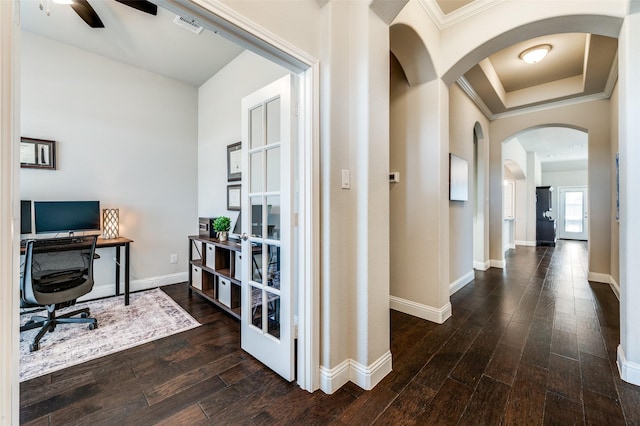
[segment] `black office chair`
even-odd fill
[[[20,331],[42,327],[30,345],[30,351],[38,351],[41,338],[49,331],[53,332],[57,324],[66,323],[89,323],[89,331],[97,328],[97,320],[89,317],[90,313],[88,308],[82,309],[56,316],[56,309],[74,305],[77,298],[90,292],[94,284],[93,273],[93,262],[97,237],[96,235],[80,243],[74,242],[65,246],[51,245],[51,240],[29,240],[26,245],[24,266],[21,279],[21,307],[46,307],[48,317],[38,316],[32,317],[25,325],[21,326]],[[79,314],[80,318],[72,318]]]

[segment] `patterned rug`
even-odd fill
[[[87,324],[57,324],[55,331],[47,333],[40,341],[40,349],[34,352],[29,352],[29,345],[39,329],[30,330],[20,333],[20,382],[27,380],[129,348],[196,327],[201,325],[160,289],[130,294],[130,305],[125,306],[123,296],[81,303],[56,311],[60,313],[88,306],[92,317],[98,319],[98,328],[90,331]],[[21,315],[21,325],[27,322],[34,313],[46,316],[46,310],[38,313],[32,312]]]

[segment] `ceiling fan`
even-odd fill
[[[100,18],[93,8],[87,0],[63,0],[63,2],[69,4],[74,11],[92,28],[104,28],[104,25]],[[157,15],[157,5],[154,4],[146,0],[114,0],[120,3],[149,14],[153,15]]]

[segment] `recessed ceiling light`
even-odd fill
[[[520,54],[520,58],[527,63],[532,64],[539,62],[544,59],[550,50],[551,50],[552,46],[548,44],[544,44],[542,45],[538,45],[525,50]]]
[[[576,145],[572,145],[568,148],[574,149],[577,149],[585,147],[584,146],[584,144],[574,144]]]

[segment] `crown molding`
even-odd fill
[[[445,15],[440,8],[435,0],[418,0],[427,13],[432,19],[438,28],[441,30],[454,25],[507,0],[476,0],[450,13]]]
[[[477,94],[473,88],[469,83],[464,76],[460,76],[456,82],[459,86],[467,95],[474,103],[486,117],[490,120],[494,114]]]
[[[607,93],[610,97],[613,92],[616,83],[618,78],[618,70],[619,72],[618,63],[618,51],[616,51],[608,77],[604,90],[604,93]]]
[[[494,114],[489,118],[491,121],[504,118],[527,114],[529,113],[536,112],[577,104],[599,100],[609,99],[611,93],[602,92],[553,102],[544,103],[543,104],[506,112]]]

